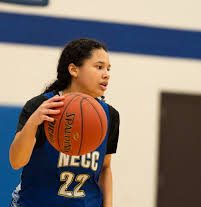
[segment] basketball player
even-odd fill
[[[104,95],[107,88],[110,77],[110,65],[108,53],[106,47],[102,44],[94,40],[88,39],[79,39],[71,42],[65,47],[60,57],[57,70],[57,80],[47,88],[45,92],[27,102],[23,108],[19,118],[16,135],[10,147],[10,160],[11,166],[15,169],[23,168],[20,184],[16,188],[12,194],[12,198],[11,207],[112,207],[112,183],[111,160],[111,154],[116,153],[119,131],[119,112],[98,98]],[[94,151],[81,156],[72,156],[66,155],[57,151],[50,145],[45,136],[43,122],[46,120],[51,122],[55,121],[51,116],[60,112],[59,107],[63,106],[64,95],[70,92],[81,92],[89,95],[97,99],[104,109],[107,115],[109,126],[106,137],[101,145]]]

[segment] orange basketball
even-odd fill
[[[94,150],[102,143],[107,131],[107,119],[106,114],[103,108],[98,101],[94,98],[88,95],[81,93],[70,93],[65,95],[64,106],[60,109],[61,111],[59,115],[54,116],[54,122],[50,122],[44,121],[44,127],[46,136],[50,144],[57,150],[66,154],[71,155],[81,155],[85,154]]]

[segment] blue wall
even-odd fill
[[[18,107],[0,106],[0,113],[1,117],[0,122],[0,169],[1,167],[0,174],[0,206],[4,207],[9,206],[9,203],[11,199],[11,194],[13,190],[19,182],[21,170],[16,171],[11,168],[9,161],[9,148],[14,136],[17,122],[20,111],[20,108]]]
[[[52,47],[63,47],[66,42],[73,39],[83,37],[88,37],[98,39],[106,43],[110,51],[131,53],[153,55],[186,58],[201,59],[201,32],[196,31],[184,30],[146,26],[130,24],[124,24],[85,20],[81,20],[69,18],[49,17],[33,15],[0,12],[0,42],[4,42],[24,44],[49,46]]]

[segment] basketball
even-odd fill
[[[107,131],[107,119],[106,114],[103,108],[98,101],[94,98],[88,95],[81,93],[70,93],[65,95],[64,106],[60,108],[60,113],[55,116],[51,116],[54,118],[54,122],[45,121],[44,124],[45,133],[48,141],[56,150],[64,153],[70,155],[81,155],[86,154],[96,149],[103,141]]]

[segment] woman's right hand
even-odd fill
[[[36,142],[36,138],[35,137],[38,126],[46,120],[47,121],[53,122],[54,118],[50,116],[55,115],[56,115],[60,113],[60,109],[58,109],[64,105],[64,96],[59,96],[57,95],[53,97],[42,103],[29,118],[25,125],[24,126],[21,131],[17,132],[13,141],[10,147],[10,161],[11,165],[14,169],[18,169],[24,166],[29,162],[34,146]]]
[[[64,101],[65,96],[61,96],[57,95],[43,102],[31,116],[30,115],[29,121],[32,124],[36,126],[38,126],[44,122],[42,121],[46,121],[53,122],[54,120],[54,118],[50,116],[55,115],[56,115],[60,113],[60,109],[58,109],[64,105],[63,99]]]

